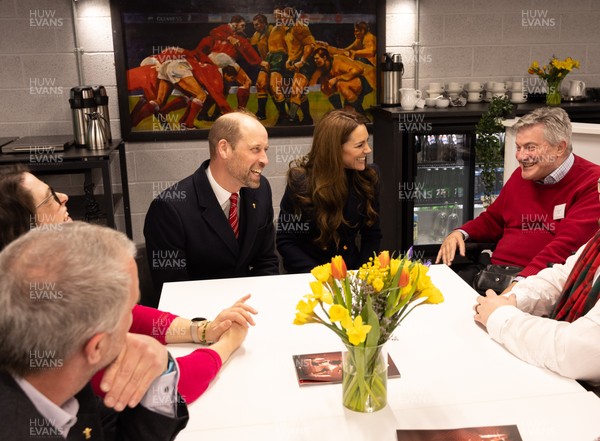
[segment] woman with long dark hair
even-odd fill
[[[136,305],[132,311],[133,321],[130,329],[131,333],[150,335],[162,343],[189,343],[193,342],[206,344],[214,342],[211,346],[197,349],[189,354],[176,359],[180,373],[178,391],[188,404],[196,400],[207,388],[210,383],[216,376],[222,365],[242,343],[246,336],[248,326],[255,323],[250,315],[257,312],[244,302],[250,297],[246,295],[232,306],[223,310],[212,322],[205,319],[194,321],[152,308]],[[11,242],[33,228],[57,228],[60,224],[71,221],[66,205],[69,198],[66,194],[57,192],[22,166],[9,166],[0,168],[0,251]],[[104,371],[100,371],[91,381],[98,395],[103,394],[99,386]]]
[[[277,230],[277,249],[282,257],[285,270],[291,273],[308,272],[315,266],[328,262],[334,255],[341,255],[349,268],[357,268],[380,250],[381,232],[379,225],[378,174],[375,168],[367,163],[368,154],[372,151],[368,142],[367,119],[360,114],[349,110],[337,109],[327,113],[315,127],[312,146],[308,155],[293,162],[288,173],[286,190],[281,201]]]

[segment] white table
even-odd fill
[[[517,423],[526,440],[593,439],[600,434],[600,400],[594,395],[586,392],[578,383],[522,362],[493,341],[472,319],[476,293],[447,267],[438,264],[430,269],[431,278],[444,294],[445,302],[439,305],[424,305],[417,308],[396,331],[397,338],[386,345],[402,376],[388,381],[388,407],[367,416],[346,410],[341,403],[341,385],[298,386],[292,358],[294,354],[342,350],[342,342],[322,325],[293,326],[296,303],[310,290],[308,284],[312,277],[308,274],[171,283],[164,285],[160,308],[186,317],[201,316],[212,317],[246,293],[252,293],[251,304],[260,312],[243,345],[223,367],[217,378],[202,397],[190,406],[190,422],[177,439],[226,440],[230,439],[283,440],[305,440],[319,438],[331,440],[395,440],[395,430],[402,428],[442,428]],[[171,345],[170,351],[177,356],[187,354],[194,345]],[[577,429],[582,436],[560,436],[551,434],[571,434]]]

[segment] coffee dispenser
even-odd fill
[[[87,147],[87,130],[88,120],[86,114],[96,111],[96,103],[94,99],[94,93],[92,87],[88,86],[80,86],[71,88],[69,101],[72,113],[73,131],[74,129],[75,142],[78,147]]]
[[[402,86],[402,77],[404,70],[401,54],[397,53],[385,53],[380,67],[382,75],[382,89],[380,102],[382,106],[396,106],[400,105],[401,99],[400,89]]]

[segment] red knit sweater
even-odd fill
[[[473,220],[468,222],[461,228],[469,234],[469,241],[480,242],[495,242],[497,245],[492,255],[492,263],[497,264],[513,265],[525,267],[520,276],[526,276],[536,274],[550,264],[562,263],[582,245],[592,237],[597,230],[600,216],[600,205],[597,187],[597,182],[600,175],[600,167],[576,155],[574,164],[565,177],[555,184],[545,185],[522,179],[520,168],[514,171],[497,198],[486,211]],[[564,203],[564,217],[554,215]]]

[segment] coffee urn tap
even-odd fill
[[[112,136],[110,126],[110,121],[108,105],[108,98],[105,87],[101,85],[97,86],[92,86],[96,108],[96,110],[101,118],[104,120],[106,140],[110,142],[112,140]]]

